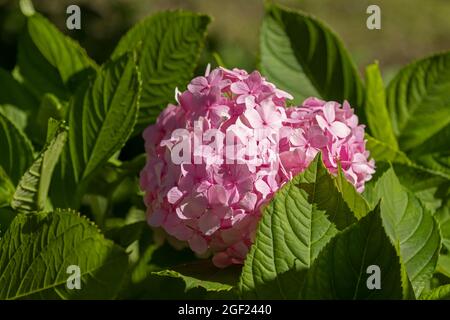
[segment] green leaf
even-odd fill
[[[224,269],[219,269],[213,265],[212,265],[210,261],[201,261],[187,264],[186,264],[173,268],[173,270],[164,270],[151,273],[161,277],[169,277],[182,279],[185,283],[185,291],[188,292],[188,291],[198,287],[206,289],[207,292],[212,291],[228,291],[232,290],[238,279],[240,268],[232,267]]]
[[[423,294],[420,298],[422,300],[450,300],[450,285],[444,285]]]
[[[133,129],[138,111],[138,104],[140,92],[140,78],[136,67],[134,58],[132,54],[126,54],[118,59],[105,65],[97,76],[86,90],[80,90],[72,101],[70,113],[70,149],[75,171],[75,176],[81,179],[85,179],[123,146]]]
[[[26,30],[22,35],[19,42],[19,49],[17,69],[24,84],[39,97],[46,93],[52,93],[61,99],[67,99],[70,93],[72,84],[71,79],[78,79],[82,73],[87,75],[97,68],[95,62],[89,58],[84,49],[80,47],[78,43],[72,39],[64,35],[52,24],[44,17],[36,13],[28,17]]]
[[[448,198],[445,203],[443,205],[438,211],[435,216],[439,222],[442,239],[442,243],[449,252],[450,250],[450,201]]]
[[[12,199],[15,189],[14,185],[13,184],[8,176],[4,171],[2,167],[0,165],[0,208],[2,207],[9,206],[10,203]]]
[[[386,104],[386,97],[384,83],[377,63],[369,65],[366,69],[366,98],[365,111],[369,130],[373,137],[383,142],[388,145],[393,149],[398,149],[398,145],[391,123]]]
[[[401,272],[401,265],[395,249],[384,231],[378,208],[358,222],[337,235],[325,248],[319,255],[306,276],[300,297],[305,299],[401,299],[403,295]],[[381,290],[370,290],[367,284],[372,271],[368,273],[368,267],[374,265],[380,268]]]
[[[170,102],[174,102],[175,87],[184,88],[190,79],[191,79],[205,41],[206,29],[211,20],[208,16],[182,11],[168,11],[158,13],[147,18],[134,26],[120,41],[111,57],[116,58],[128,51],[135,49],[140,49],[139,67],[141,72],[143,83],[138,128],[142,128],[156,119],[162,109]]]
[[[355,188],[346,178],[341,168],[339,168],[338,174],[335,180],[335,184],[345,202],[353,213],[357,219],[360,219],[364,216],[370,211],[370,207],[368,203]]]
[[[25,132],[28,124],[28,120],[29,116],[26,112],[20,109],[15,106],[6,104],[7,105],[0,105],[0,112],[13,123],[15,124],[16,128],[23,132]]]
[[[432,136],[427,140],[420,146],[410,151],[409,156],[415,161],[421,165],[429,168],[434,171],[440,172],[445,175],[450,179],[450,151],[448,147],[448,141],[450,141],[450,124]]]
[[[450,278],[450,257],[447,253],[447,255],[441,254],[439,257],[438,262],[437,269],[436,267],[436,272],[438,272],[444,275],[449,278]]]
[[[139,239],[142,233],[145,229],[143,228],[148,228],[146,221],[138,221],[133,223],[127,224],[120,226],[111,228],[106,231],[105,234],[106,237],[113,240],[116,243],[125,248],[127,247],[135,241]]]
[[[387,161],[403,163],[410,164],[411,160],[401,151],[398,150],[393,147],[366,134],[365,138],[366,138],[367,142],[366,147],[370,152],[371,157],[372,157],[377,161]]]
[[[24,134],[0,111],[0,149],[2,153],[0,157],[0,165],[11,180],[14,186],[18,183],[23,174],[31,164],[33,160],[33,150],[31,144]]]
[[[269,80],[273,81],[283,89],[283,82],[277,83],[279,79],[284,79],[285,70],[289,68],[300,73],[294,79],[302,82],[295,82],[298,86],[293,92],[302,96],[309,95],[317,91],[321,97],[327,100],[343,101],[347,99],[355,109],[362,123],[366,121],[362,110],[364,95],[363,85],[357,70],[348,53],[335,33],[316,18],[301,12],[289,10],[269,3],[266,8],[265,25],[262,30],[262,63],[263,71],[267,69],[267,63],[276,63],[268,69]],[[269,38],[275,38],[281,49],[279,54],[273,55],[268,59],[267,51],[275,51],[273,46],[271,50],[265,43]],[[310,80],[310,85],[305,86],[305,91],[301,91],[306,78]],[[289,65],[275,70],[275,68],[280,64],[280,60]],[[292,72],[289,72],[286,80],[292,77]],[[315,91],[311,90],[313,86]]]
[[[105,239],[91,222],[69,210],[57,210],[56,212],[31,216],[20,214],[16,217],[0,242],[0,299],[103,299],[115,297],[124,276],[127,266],[127,256],[122,248]],[[71,274],[67,272],[67,268],[72,265],[78,266],[80,270],[81,290],[67,288],[66,283]]]
[[[431,214],[415,196],[401,185],[392,168],[385,172],[381,178],[377,181],[376,187],[376,191],[381,201],[381,215],[383,219],[383,224],[389,237],[398,251],[402,261],[405,265],[407,273],[417,297],[428,287],[436,266],[441,246],[441,240],[438,225],[434,218]]]
[[[395,133],[397,137],[401,150],[408,151],[417,147],[442,129],[450,124],[450,95],[447,93],[450,92],[450,52],[445,52],[415,62],[403,68],[398,74],[390,83],[387,89],[387,103]]]
[[[409,165],[396,163],[392,165],[399,180],[402,185],[413,193],[432,214],[437,211],[443,204],[445,196],[442,192],[448,188],[450,182],[447,178],[428,169],[417,165]]]
[[[28,114],[34,110],[36,110],[38,106],[38,102],[26,88],[25,86],[18,81],[8,72],[0,68],[0,86],[2,89],[0,92],[0,105],[11,105]]]
[[[262,24],[260,35],[260,69],[264,76],[277,85],[277,87],[292,94],[294,98],[293,104],[301,104],[307,98],[313,96],[319,96],[317,91],[302,69],[301,63],[298,61],[292,48],[291,41],[288,36],[281,20],[269,12],[264,17]]]
[[[53,172],[66,141],[68,128],[61,122],[57,129],[53,134],[53,136],[21,179],[15,193],[11,203],[11,207],[16,210],[22,212],[35,212],[44,210],[47,199],[48,192]]]
[[[52,192],[56,205],[62,207],[71,206],[78,207],[80,198],[89,179],[97,169],[107,162],[109,158],[122,148],[130,135],[136,122],[139,106],[140,86],[141,82],[133,54],[127,54],[104,65],[97,75],[97,77],[79,88],[69,107],[69,150],[65,149],[55,187]]]
[[[342,198],[333,181],[323,164],[319,154],[305,171],[300,174],[280,189],[270,203],[264,210],[256,235],[256,240],[249,253],[245,262],[239,286],[243,298],[297,298],[302,278],[300,274],[308,269],[326,243],[337,233],[337,228],[342,229],[356,221],[353,215]]]

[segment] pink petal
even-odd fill
[[[326,120],[320,115],[316,115],[315,118],[319,126],[322,130],[325,130],[328,126],[328,124]]]
[[[311,137],[309,141],[311,146],[315,147],[313,148],[319,148],[317,149],[323,148],[327,145],[328,141],[328,139],[325,135],[321,134],[317,135],[315,135]]]
[[[348,136],[351,132],[351,129],[343,123],[338,121],[334,121],[329,128],[330,131],[336,136],[340,138],[344,138]]]
[[[250,90],[248,86],[245,82],[241,81],[233,83],[232,83],[230,87],[231,91],[235,94],[245,94],[249,92]]]
[[[257,200],[257,195],[251,192],[247,192],[241,200],[240,199],[239,206],[248,211],[253,211],[255,207]]]
[[[263,122],[259,113],[254,109],[249,109],[245,111],[243,115],[247,123],[251,128],[260,128],[263,126]]]
[[[255,186],[256,190],[260,192],[264,198],[271,192],[270,188],[267,184],[267,183],[260,179],[255,182]]]
[[[202,254],[206,252],[208,246],[206,240],[201,236],[197,234],[194,234],[188,241],[188,242],[190,246],[193,251],[199,254]]]
[[[209,236],[211,235],[220,228],[220,221],[219,217],[212,212],[207,213],[209,214],[204,214],[203,216],[199,218],[198,222],[198,226],[200,230],[204,235]]]
[[[208,86],[208,80],[204,77],[201,76],[199,77],[194,78],[188,86],[188,90],[193,93],[200,92],[206,87]]]
[[[203,214],[206,209],[206,201],[205,197],[201,194],[196,194],[198,195],[190,196],[184,199],[177,210],[177,214],[179,215],[181,219],[188,219],[197,218]]]
[[[183,194],[178,188],[179,187],[175,186],[168,191],[167,196],[168,201],[170,204],[174,204],[182,198]]]
[[[328,102],[324,105],[323,109],[324,115],[328,123],[333,123],[331,122],[335,121],[335,111],[334,102]]]
[[[214,265],[219,268],[225,268],[232,264],[231,258],[224,252],[220,252],[216,254],[215,254],[212,260]]]
[[[161,226],[163,223],[165,216],[164,212],[160,209],[158,209],[151,212],[149,213],[147,217],[147,221],[150,226],[157,227]]]
[[[208,193],[208,202],[212,205],[217,205],[226,204],[228,200],[228,197],[227,192],[223,186],[219,185],[213,185],[209,188]]]

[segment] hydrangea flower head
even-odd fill
[[[201,77],[194,78],[183,93],[176,92],[177,105],[170,104],[160,115],[155,124],[148,127],[143,134],[148,160],[140,176],[141,189],[145,191],[148,222],[151,226],[161,227],[169,234],[182,241],[186,241],[194,252],[199,254],[212,253],[214,265],[222,267],[243,262],[254,238],[262,207],[268,203],[278,189],[296,175],[306,169],[318,152],[322,152],[324,164],[331,174],[337,174],[339,163],[347,179],[359,192],[363,191],[365,182],[369,180],[374,172],[374,161],[369,159],[369,153],[365,150],[364,129],[348,103],[327,102],[316,98],[308,98],[301,106],[286,108],[286,99],[293,99],[290,94],[278,89],[257,71],[248,74],[245,70],[217,68]]]

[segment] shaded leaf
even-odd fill
[[[290,10],[274,4],[268,4],[266,8],[266,25],[263,29],[262,40],[267,36],[274,36],[280,41],[284,60],[295,70],[299,70],[300,65],[304,75],[297,75],[296,80],[302,81],[306,78],[310,80],[311,85],[305,87],[305,92],[301,91],[302,82],[298,82],[298,88],[293,92],[305,96],[315,92],[310,89],[312,85],[323,99],[341,102],[348,99],[363,124],[365,117],[363,110],[364,92],[363,85],[356,68],[349,54],[336,34],[316,18],[301,12]],[[276,75],[269,79],[278,85],[277,80],[283,77],[286,66],[278,70]],[[287,45],[285,36],[290,41],[291,51]],[[262,50],[262,60],[267,59],[264,55],[264,50]],[[275,61],[279,62],[280,57],[272,57]],[[292,72],[288,72],[289,77],[292,77]],[[275,22],[279,26],[274,26]],[[267,32],[274,33],[268,35]],[[293,53],[294,57],[289,55]]]
[[[17,70],[23,83],[39,97],[46,93],[51,93],[62,99],[67,99],[70,93],[69,80],[84,72],[89,69],[93,70],[97,68],[96,64],[89,58],[84,49],[80,47],[78,43],[72,39],[64,35],[52,24],[45,18],[39,14],[35,13],[27,18],[27,25],[25,31],[21,36],[19,43],[19,49]]]
[[[0,242],[0,299],[31,299],[35,298],[48,299],[103,299],[115,297],[127,267],[127,256],[122,249],[103,237],[91,222],[69,210],[58,210],[52,213],[29,216],[20,214],[16,217]],[[72,265],[79,266],[81,278],[81,290],[68,289],[66,285],[69,275],[66,269]]]
[[[2,155],[0,158],[0,165],[11,180],[14,186],[18,183],[23,174],[31,164],[33,160],[33,150],[31,144],[25,135],[0,111],[0,148]]]
[[[324,166],[319,154],[306,170],[297,176],[279,190],[264,211],[259,225],[255,242],[250,251],[245,262],[239,285],[240,292],[244,298],[297,298],[299,288],[302,283],[302,274],[309,268],[321,250],[332,237],[336,235],[337,228],[342,229],[356,221],[335,186],[333,180]]]
[[[64,207],[70,206],[78,207],[81,196],[88,181],[96,170],[108,161],[125,143],[132,132],[138,114],[140,90],[140,79],[133,54],[126,54],[121,57],[104,65],[94,79],[79,88],[69,107],[69,133],[68,148],[64,150],[61,163],[58,170],[57,182],[52,190],[52,197],[57,206]]]
[[[174,94],[176,86],[180,89],[186,86],[187,82],[191,79],[205,40],[207,26],[211,20],[208,16],[184,11],[166,11],[150,16],[134,26],[120,41],[111,57],[116,58],[130,50],[137,49],[140,55],[139,64],[143,83],[138,126],[141,129],[156,119],[162,109],[170,102],[174,102]]]
[[[300,297],[304,299],[401,299],[403,295],[400,260],[383,228],[378,208],[365,217],[336,236],[330,242],[319,255],[306,276]],[[376,290],[369,290],[367,283],[372,272],[367,272],[369,266],[378,266],[380,270],[381,288]]]

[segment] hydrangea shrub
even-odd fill
[[[346,177],[360,193],[364,190],[364,183],[369,180],[374,172],[374,159],[369,160],[369,152],[365,150],[364,125],[358,125],[358,119],[347,101],[342,104],[323,101],[317,98],[309,98],[300,106],[286,108],[286,99],[293,99],[290,94],[279,89],[255,71],[249,74],[245,70],[218,68],[190,81],[185,92],[176,92],[178,105],[170,104],[160,115],[155,124],[147,128],[143,134],[148,158],[147,163],[140,176],[141,189],[145,191],[148,223],[152,226],[160,227],[179,240],[186,241],[194,252],[201,254],[209,251],[214,254],[213,261],[216,266],[225,267],[231,264],[242,264],[254,239],[257,225],[261,215],[261,208],[269,202],[279,188],[296,175],[306,169],[318,152],[322,152],[325,166],[331,174],[336,174],[340,165]],[[182,159],[176,159],[180,151],[180,146],[185,146]]]

